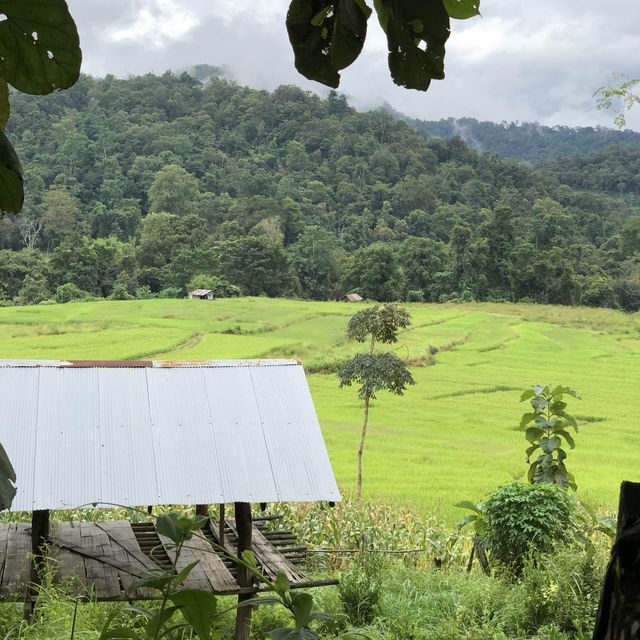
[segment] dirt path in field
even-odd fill
[[[169,350],[171,351],[165,351],[146,355],[145,358],[152,359],[160,359],[162,355],[172,352],[177,351],[181,351],[193,348],[199,344],[204,336],[204,332],[198,332],[191,335],[188,339]]]

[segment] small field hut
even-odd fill
[[[188,298],[190,299],[213,300],[215,296],[212,290],[200,289],[196,289],[188,293]]]
[[[0,523],[0,599],[30,602],[35,571],[31,552],[40,553],[45,547],[56,555],[57,577],[76,576],[79,589],[92,588],[98,601],[144,599],[152,595],[145,588],[133,593],[129,589],[136,579],[155,567],[149,550],[166,546],[151,522],[136,524],[125,520],[94,522],[50,521],[50,510],[68,510],[83,506],[198,505],[198,512],[207,514],[209,504],[221,505],[206,524],[205,537],[235,555],[252,548],[263,573],[272,577],[283,570],[294,587],[321,585],[310,581],[286,547],[294,544],[289,535],[270,538],[259,518],[252,522],[251,504],[288,501],[336,501],[340,498],[301,363],[287,360],[245,361],[168,362],[0,361],[0,405],[4,414],[0,426],[0,438],[15,468],[18,488],[11,510],[32,513],[31,523]],[[249,578],[220,556],[211,553],[211,545],[206,549],[190,548],[183,563],[199,562],[184,586],[244,597],[257,590]],[[235,518],[225,517],[224,504],[234,504]],[[247,628],[235,637],[247,638]]]
[[[346,302],[355,303],[359,302],[363,302],[364,298],[357,293],[348,293],[343,296],[342,295],[341,301]]]

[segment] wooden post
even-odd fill
[[[46,545],[49,539],[49,510],[37,510],[32,512],[32,524],[31,529],[32,549],[32,553],[30,577],[30,584],[26,595],[23,614],[25,619],[29,620],[33,612],[34,602],[38,586],[41,582],[46,561]]]
[[[219,514],[219,543],[221,547],[224,547],[224,542],[225,520],[225,505],[220,503]]]
[[[198,516],[209,517],[209,506],[205,504],[198,504],[195,509],[197,517]]]
[[[252,528],[251,505],[248,503],[235,503],[235,518],[238,543],[237,549],[239,558],[244,550],[251,550]],[[252,608],[249,606],[238,608],[236,618],[234,640],[249,640],[252,614]],[[238,568],[237,581],[240,587],[250,587],[252,584],[252,574],[243,566],[239,564]],[[254,596],[250,594],[240,594],[238,597],[238,604]]]
[[[605,576],[592,640],[640,640],[640,484],[626,481],[621,484],[616,538],[612,547],[610,559]]]

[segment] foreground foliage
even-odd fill
[[[352,549],[352,553],[334,553],[330,564],[313,562],[310,568],[324,576],[328,566],[344,580],[342,586],[313,590],[314,610],[319,609],[331,614],[314,620],[314,632],[323,639],[368,637],[373,640],[533,640],[577,640],[590,636],[610,540],[585,523],[582,537],[555,548],[552,555],[539,554],[535,561],[526,555],[518,580],[509,575],[487,577],[477,570],[467,575],[465,568],[468,549],[468,537],[438,521],[407,510],[376,503],[347,501],[332,510],[322,505],[276,505],[288,525],[300,534],[308,534],[313,549],[318,545]],[[111,638],[131,638],[143,635],[150,619],[146,614],[134,615],[122,604],[97,604],[90,599],[77,602],[48,580],[41,589],[32,624],[21,623],[21,605],[0,604],[0,635],[8,640],[69,640],[73,629],[75,640],[97,640],[107,624],[121,632]],[[260,607],[254,614],[253,639],[266,640],[271,630],[295,626],[289,608],[281,606],[279,594],[275,592],[259,597],[273,599],[275,607]],[[210,629],[213,638],[231,638],[235,599],[220,597],[214,624]],[[438,569],[432,560],[436,547],[424,543],[428,538],[441,540],[455,536],[465,553],[442,555]],[[425,544],[426,551],[399,554],[386,553],[413,544]],[[139,603],[151,616],[159,614],[161,603]],[[185,625],[174,630],[178,639],[195,638]],[[174,611],[176,625],[183,615]],[[560,491],[548,484],[545,488]]]

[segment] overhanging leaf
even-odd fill
[[[14,484],[16,480],[15,472],[3,446],[0,443],[0,511],[10,508],[14,497],[16,493],[16,489]]]
[[[480,14],[479,10],[480,0],[442,0],[449,16],[456,19],[467,19],[476,16]]]
[[[381,25],[387,36],[389,56],[388,62],[392,77],[396,84],[412,89],[427,90],[432,79],[444,79],[445,44],[450,34],[450,25],[449,16],[441,0],[375,0],[374,4]]]
[[[41,95],[72,86],[79,76],[82,55],[76,26],[68,10],[65,0],[0,0],[0,13],[6,17],[0,23],[0,58],[4,63],[3,75],[7,82],[22,92]]]
[[[171,600],[180,610],[183,616],[201,640],[209,640],[213,624],[217,614],[217,599],[212,593],[198,590],[185,590],[171,595]]]
[[[4,132],[0,131],[0,218],[3,213],[9,212],[15,213],[20,211],[24,202],[23,180],[22,169],[18,158],[13,147]]]
[[[10,115],[10,110],[8,86],[6,81],[0,77],[0,131],[4,131],[8,120]]]
[[[339,71],[348,66],[357,58],[361,51],[366,37],[367,20],[372,12],[363,0],[292,0],[287,15],[286,21],[289,38],[294,52],[296,69],[305,77],[335,88],[339,85],[340,79]]]

